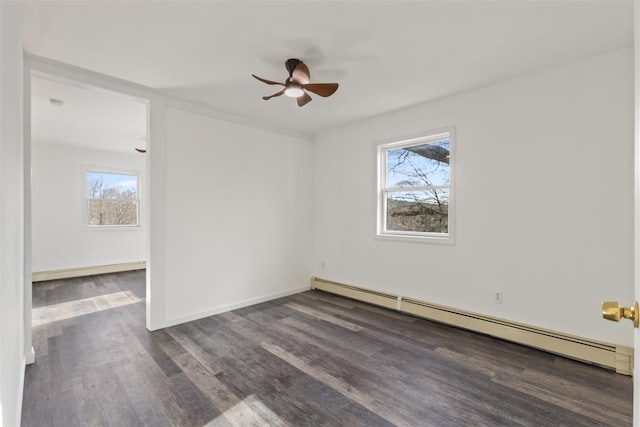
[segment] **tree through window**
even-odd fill
[[[86,198],[86,225],[91,228],[99,227],[140,226],[139,189],[139,177],[138,173],[110,172],[86,170]]]
[[[379,193],[378,236],[412,237],[421,237],[451,240],[452,224],[451,194],[452,168],[452,130],[422,137],[380,145],[378,149],[380,169],[379,174]]]

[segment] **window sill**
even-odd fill
[[[427,244],[454,245],[454,241],[453,236],[449,235],[443,236],[425,236],[408,234],[378,233],[375,237],[376,240],[394,241]]]
[[[143,231],[143,226],[138,226],[132,225],[130,226],[103,226],[91,227],[85,226],[82,231],[88,232],[92,232],[96,231],[99,232],[128,231],[132,232],[133,231]]]

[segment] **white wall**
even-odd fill
[[[22,76],[23,68],[19,5],[12,2],[0,2],[0,426],[17,426],[20,422],[25,359],[24,285],[23,276],[24,263],[23,252],[24,247],[23,196],[23,115]]]
[[[312,142],[173,108],[167,108],[166,119],[166,244],[166,315],[169,325],[307,288],[311,268]]]
[[[145,155],[135,152],[130,153],[103,151],[68,145],[39,142],[33,142],[31,155],[32,163],[32,253],[33,261],[32,268],[34,272],[142,261],[146,260],[146,255],[144,221],[142,228],[113,231],[83,229],[84,196],[83,191],[83,167],[116,168],[141,171],[141,182],[145,183],[144,172],[146,165]],[[142,198],[144,204],[144,192]]]
[[[318,136],[314,145],[314,276],[385,291],[585,337],[629,346],[633,345],[631,328],[601,320],[600,301],[612,299],[628,304],[633,301],[633,65],[632,47],[565,65],[341,128]],[[449,126],[456,126],[456,233],[454,246],[375,240],[375,188],[374,141]],[[494,289],[504,292],[504,304],[492,303]]]

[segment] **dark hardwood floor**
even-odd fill
[[[144,271],[38,283],[33,288],[35,364],[27,366],[22,417],[24,426],[258,426],[606,426],[623,426],[632,424],[632,378],[599,368],[514,344],[315,291],[311,291],[150,333],[145,328]]]

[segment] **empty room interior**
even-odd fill
[[[445,426],[640,425],[640,391],[633,367],[638,365],[640,272],[639,183],[640,5],[634,1],[86,1],[1,1],[0,19],[0,426],[255,426]]]

